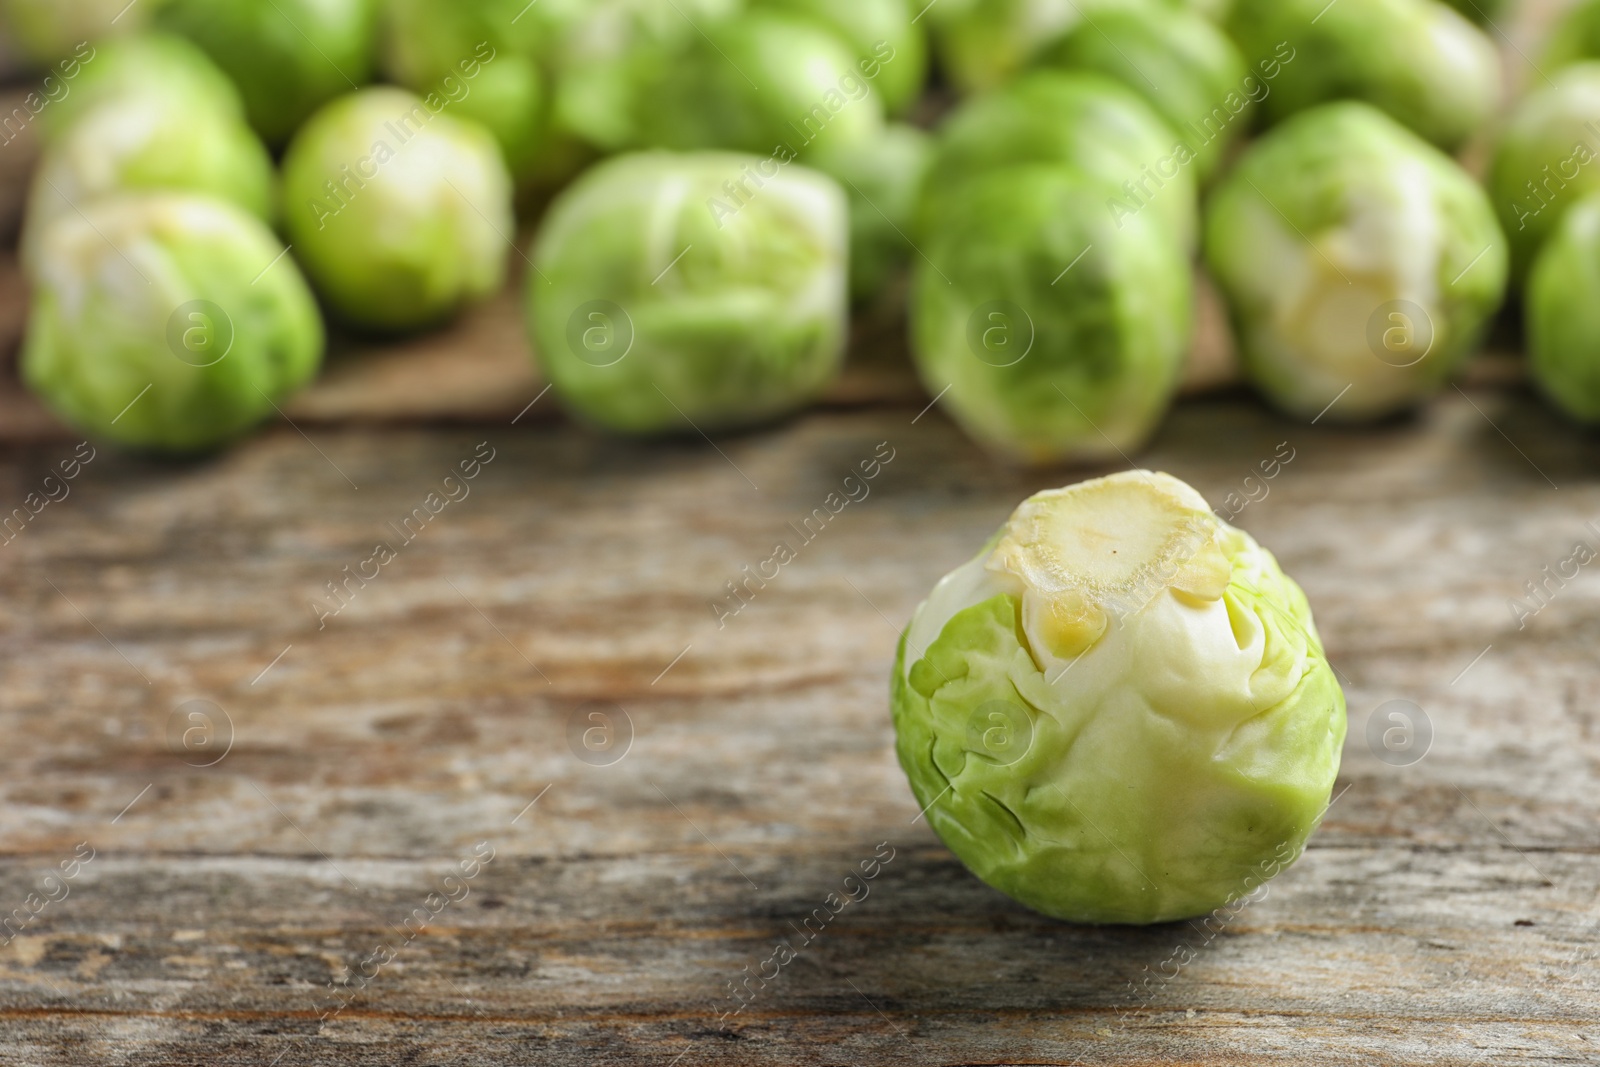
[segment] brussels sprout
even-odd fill
[[[1138,213],[1117,223],[1104,211],[1105,189],[1093,179],[1059,163],[1006,167],[965,183],[937,227],[923,234],[925,258],[914,263],[911,347],[923,382],[968,432],[987,447],[1025,462],[1083,461],[1115,457],[1142,444],[1165,410],[1178,383],[1191,325],[1192,275],[1185,256],[1153,213]]]
[[[781,146],[804,157],[812,153],[834,150],[877,136],[884,125],[883,104],[873,87],[872,63],[856,60],[848,47],[816,22],[778,13],[755,11],[704,27],[684,51],[656,68],[641,93],[639,135],[647,146],[677,149],[725,148],[767,154]]]
[[[1229,300],[1246,374],[1277,405],[1297,416],[1351,421],[1375,418],[1409,407],[1434,392],[1471,353],[1505,292],[1507,248],[1484,192],[1456,163],[1367,104],[1344,102],[1306,111],[1256,142],[1213,195],[1206,219],[1206,254],[1214,276]]]
[[[135,95],[104,101],[85,115],[48,149],[35,175],[28,203],[23,242],[25,263],[32,263],[39,237],[51,221],[107,194],[124,191],[171,189],[210,194],[232,202],[266,222],[273,220],[274,169],[264,146],[242,119],[218,109],[197,107],[168,94]]]
[[[1511,5],[1508,0],[1443,0],[1450,6],[1470,20],[1480,25],[1491,26],[1503,16],[1510,14]]]
[[[1552,83],[1535,89],[1519,103],[1507,123],[1491,166],[1487,186],[1511,246],[1513,278],[1520,280],[1525,274],[1539,245],[1554,228],[1564,210],[1577,199],[1600,187],[1600,62],[1584,62],[1554,73]]]
[[[1186,250],[1194,246],[1199,223],[1195,178],[1188,165],[1195,155],[1136,94],[1121,84],[1094,73],[1035,71],[999,90],[973,98],[962,105],[941,128],[919,215],[923,226],[957,208],[944,202],[953,196],[960,199],[965,181],[999,167],[1025,163],[1069,163],[1107,184],[1110,193],[1098,199],[1116,221],[1147,212],[1159,218]]]
[[[1600,3],[1595,0],[1581,0],[1568,9],[1550,32],[1540,67],[1548,72],[1556,68],[1600,56]]]
[[[492,295],[504,281],[506,255],[514,232],[511,180],[493,138],[477,124],[442,113],[449,101],[431,95],[426,101],[398,88],[373,87],[335,100],[316,114],[293,139],[283,163],[283,212],[288,234],[315,286],[333,311],[353,324],[375,330],[406,330],[443,320],[467,303]]]
[[[376,0],[204,0],[173,0],[161,15],[159,23],[196,41],[237,83],[252,125],[270,144],[282,145],[311,113],[328,100],[370,81],[375,64]]]
[[[535,167],[542,142],[546,139],[546,91],[538,57],[548,44],[549,28],[534,17],[517,18],[527,0],[389,0],[384,10],[382,68],[392,80],[419,93],[438,92],[452,100],[452,113],[478,121],[497,137],[513,175],[524,179]]]
[[[527,16],[542,15],[552,46],[548,61],[556,80],[554,127],[602,150],[613,152],[651,142],[640,130],[640,103],[650,83],[664,76],[674,63],[695,61],[679,58],[692,42],[702,55],[706,50],[700,33],[743,9],[744,0],[675,0],[669,5],[656,0],[566,0],[560,7],[543,0]]]
[[[48,137],[59,136],[100,104],[133,96],[156,95],[175,98],[192,111],[207,109],[242,120],[244,116],[243,104],[232,81],[191,41],[174,35],[152,32],[92,45],[71,75],[69,91],[42,113],[41,122]]]
[[[274,412],[273,404],[314,376],[323,351],[323,329],[310,291],[280,242],[262,222],[225,201],[195,194],[162,192],[111,196],[58,219],[41,235],[33,301],[21,363],[24,380],[59,415],[84,431],[136,448],[173,452],[204,451],[230,440]]]
[[[847,229],[845,197],[834,181],[804,167],[769,157],[717,152],[678,154],[648,152],[617,157],[588,171],[554,201],[544,221],[527,287],[530,327],[542,367],[564,403],[581,416],[606,428],[635,434],[750,425],[794,409],[821,392],[840,365],[845,334]]]
[[[1036,494],[1022,503],[979,555],[943,577],[903,634],[891,684],[897,754],[920,807],[944,843],[977,877],[1033,909],[1065,920],[1101,923],[1150,923],[1198,916],[1243,897],[1297,858],[1328,804],[1346,730],[1345,701],[1325,656],[1303,592],[1249,535],[1217,519],[1195,489],[1164,473],[1130,471]]]
[[[0,0],[0,34],[25,57],[40,65],[51,64],[72,54],[78,44],[137,32],[165,0],[154,0],[134,6],[123,0]]]
[[[1090,22],[1079,23],[1063,40],[1044,54],[1043,61],[1056,66],[1096,71],[1118,79],[1143,97],[1194,152],[1196,174],[1202,181],[1214,172],[1229,144],[1245,125],[1228,107],[1230,96],[1244,103],[1246,69],[1237,49],[1224,33],[1202,15],[1186,9],[1138,3],[1126,9],[1097,12]]]
[[[1539,251],[1528,280],[1526,310],[1530,373],[1542,392],[1569,417],[1590,424],[1600,423],[1600,192],[1587,196],[1565,212],[1555,230]]]
[[[1489,123],[1497,108],[1501,92],[1501,62],[1491,40],[1455,11],[1434,0],[1282,0],[1236,0],[1228,25],[1248,64],[1277,61],[1282,71],[1262,105],[1270,122],[1315,105],[1342,98],[1361,100],[1380,108],[1428,140],[1449,150]]]
[[[850,289],[853,300],[864,300],[881,291],[892,275],[909,259],[913,249],[908,235],[913,228],[920,190],[932,153],[932,140],[925,130],[895,122],[887,126],[879,137],[820,156],[812,161],[820,169],[843,182],[849,201],[850,225]]]
[[[1090,0],[939,0],[925,9],[930,32],[943,73],[960,92],[973,92],[997,88],[1013,78],[1077,23]]]
[[[920,26],[913,23],[915,13],[909,0],[754,0],[758,5],[809,17],[823,24],[850,47],[859,62],[880,70],[874,77],[874,85],[889,112],[896,115],[904,113],[920,94],[926,81],[928,64],[926,39]],[[921,8],[926,0],[918,0],[917,7]]]

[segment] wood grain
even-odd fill
[[[279,428],[205,464],[161,465],[103,453],[5,551],[0,637],[6,651],[0,901],[15,908],[81,840],[96,858],[0,952],[5,1062],[272,1064],[451,1063],[919,1063],[1456,1064],[1593,1062],[1600,1006],[1595,986],[1597,591],[1585,574],[1519,631],[1506,602],[1600,518],[1597,445],[1516,392],[1450,393],[1421,417],[1359,433],[1287,424],[1242,399],[1184,403],[1143,460],[1220,499],[1284,440],[1296,453],[1267,496],[1238,515],[1305,585],[1350,701],[1352,727],[1336,802],[1305,858],[1212,939],[1194,925],[1095,930],[1031,915],[968,876],[925,827],[894,760],[884,684],[898,628],[939,574],[969,555],[1023,494],[1088,472],[1023,473],[995,467],[937,413],[911,405],[817,412],[764,434],[651,446],[614,442],[562,423],[350,430]],[[709,604],[883,440],[896,452],[863,502],[849,506],[722,630]],[[495,457],[323,630],[310,603],[486,440]],[[884,841],[895,850],[864,901],[849,906],[736,1017],[728,991]],[[1436,730],[1429,754],[1407,768],[1380,763],[1364,740],[1368,716],[1389,699],[1415,700]],[[581,763],[567,739],[572,716],[595,701],[632,721],[632,748],[610,767]],[[212,767],[168,737],[174,708],[211,699],[232,721],[232,748]],[[495,857],[414,937],[404,921],[480,841]],[[63,452],[51,441],[0,452],[0,493],[23,494]],[[362,990],[340,985],[383,945],[397,951]]]
[[[1555,1065],[1600,1062],[1597,950],[1600,587],[1586,570],[1521,621],[1510,602],[1582,541],[1600,547],[1600,442],[1563,424],[1522,390],[1512,335],[1419,416],[1359,431],[1286,423],[1237,393],[1221,311],[1204,297],[1183,401],[1140,462],[1182,476],[1219,504],[1268,456],[1294,451],[1268,495],[1237,515],[1305,587],[1349,701],[1351,727],[1334,805],[1304,858],[1225,925],[1074,927],[1034,915],[972,879],[926,828],[894,759],[885,685],[898,630],[939,575],[968,557],[1025,494],[1100,471],[1024,472],[996,466],[932,409],[905,358],[896,297],[857,316],[848,369],[819,409],[772,429],[715,442],[619,443],[567,423],[540,390],[512,290],[440,332],[400,345],[337,336],[324,376],[256,439],[206,462],[161,463],[100,452],[0,553],[0,1065],[823,1064]],[[26,307],[13,256],[0,252],[0,515],[37,489],[80,440],[19,388],[13,366]],[[713,604],[883,441],[896,458],[756,599],[719,628]],[[862,901],[847,906],[772,980],[731,996],[864,860],[894,850]],[[1435,734],[1426,755],[1408,767],[1385,764],[1366,740],[1369,723],[1393,699],[1415,702]],[[13,233],[36,144],[0,146],[0,240]],[[595,766],[572,739],[598,710],[632,737],[620,760]],[[332,616],[328,591],[382,542],[396,554]],[[447,473],[493,450],[464,498],[414,518]],[[1505,51],[1511,84],[1529,83],[1538,39],[1524,19]],[[93,852],[66,882],[61,864]]]

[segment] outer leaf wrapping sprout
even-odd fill
[[[1531,375],[1542,392],[1560,409],[1574,419],[1591,424],[1600,423],[1600,193],[1590,195],[1570,208],[1539,253],[1529,278],[1525,306]]]
[[[1450,149],[1487,125],[1498,105],[1502,88],[1499,56],[1489,37],[1455,11],[1434,0],[1318,0],[1235,0],[1227,26],[1250,65],[1270,56],[1282,42],[1288,42],[1298,55],[1287,65],[1263,105],[1269,120],[1277,121],[1297,112],[1335,99],[1358,99],[1376,106],[1429,141]]]
[[[1523,279],[1541,242],[1552,232],[1566,208],[1587,193],[1600,189],[1600,61],[1579,63],[1552,75],[1553,84],[1540,83],[1520,101],[1507,122],[1491,167],[1487,187],[1511,245],[1513,279]]]
[[[1346,728],[1344,699],[1324,654],[1302,591],[1249,535],[1216,519],[1193,488],[1163,473],[1132,471],[1037,494],[1023,503],[979,555],[940,580],[903,635],[891,687],[898,756],[929,822],[948,847],[981,879],[1036,910],[1076,922],[1150,923],[1201,915],[1241,896],[1297,858],[1328,802]]]
[[[52,223],[42,234],[35,276],[35,293],[22,360],[22,373],[30,388],[64,419],[90,433],[135,447],[189,453],[223,444],[275,412],[273,404],[315,375],[323,350],[322,324],[310,291],[279,240],[258,219],[221,200],[189,193],[124,194],[99,200]]]
[[[847,223],[845,198],[835,181],[794,163],[724,152],[678,154],[651,152],[616,157],[588,171],[555,200],[545,218],[527,285],[530,323],[541,365],[565,404],[590,421],[624,432],[688,431],[753,424],[794,409],[816,396],[834,377],[842,357],[846,320]]]
[[[913,264],[912,350],[924,385],[971,435],[998,453],[1032,464],[1111,458],[1142,444],[1170,403],[1189,341],[1193,282],[1185,254],[1152,210],[1114,222],[1106,210],[1107,187],[1066,165],[1038,164],[1002,168],[960,184],[921,243],[925,256]]]
[[[346,95],[325,107],[300,130],[285,157],[283,171],[283,207],[287,230],[309,276],[332,310],[347,321],[372,329],[403,330],[430,324],[500,290],[514,232],[511,181],[496,143],[480,125],[451,117],[446,105],[435,109],[409,92],[384,86]]]
[[[1434,392],[1474,349],[1504,293],[1508,252],[1484,192],[1457,164],[1373,108],[1354,102],[1328,105],[1297,116],[1257,141],[1215,191],[1206,218],[1206,253],[1212,272],[1228,299],[1247,377],[1279,407],[1300,417],[1350,421],[1375,418],[1409,407]]]

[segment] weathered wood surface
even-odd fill
[[[0,809],[0,914],[20,905],[82,841],[96,854],[0,954],[0,1062],[30,1064],[962,1064],[966,1063],[1401,1064],[1594,1063],[1600,1056],[1600,990],[1596,986],[1600,589],[1585,571],[1519,631],[1506,602],[1600,519],[1600,447],[1518,392],[1451,392],[1419,419],[1360,433],[1286,424],[1241,398],[1183,403],[1144,460],[1221,499],[1284,440],[1296,451],[1267,496],[1238,515],[1306,586],[1350,702],[1351,728],[1337,800],[1306,856],[1209,942],[1204,927],[1095,930],[1030,914],[970,877],[928,831],[894,762],[885,683],[898,628],[938,575],[970,554],[1022,495],[1070,476],[1000,470],[921,404],[820,410],[767,433],[662,446],[612,442],[559,422],[298,432],[281,425],[213,462],[168,466],[102,453],[1,553],[5,804]],[[896,458],[751,604],[719,630],[709,603],[884,440]],[[484,440],[496,452],[477,480],[320,630],[311,603]],[[895,850],[864,901],[850,905],[735,1018],[729,993],[883,841]],[[1425,758],[1401,768],[1377,760],[1364,736],[1373,709],[1397,697],[1425,708],[1436,735]],[[612,766],[582,763],[567,740],[573,716],[590,701],[626,711],[635,736]],[[0,500],[18,500],[72,450],[57,440],[0,449]],[[403,923],[481,841],[495,856],[414,938]],[[232,747],[211,767],[225,730],[186,751],[173,712],[193,699],[213,700],[232,722]],[[383,945],[399,950],[363,989],[346,984]]]
[[[1197,1064],[1567,1064],[1600,1062],[1600,794],[1599,588],[1585,569],[1520,629],[1508,602],[1582,541],[1600,546],[1600,443],[1565,426],[1517,388],[1515,362],[1492,358],[1418,419],[1360,432],[1292,425],[1227,392],[1184,402],[1141,462],[1177,473],[1220,502],[1285,441],[1296,457],[1239,517],[1306,587],[1350,703],[1351,728],[1337,800],[1306,856],[1228,924],[1097,930],[1037,917],[973,880],[927,830],[894,761],[885,690],[897,630],[938,575],[968,556],[1025,493],[1091,472],[1032,474],[996,468],[926,403],[897,346],[893,314],[859,323],[852,364],[823,408],[766,433],[661,446],[611,442],[561,421],[549,396],[510,425],[540,388],[510,293],[444,331],[397,348],[340,340],[324,376],[289,409],[292,419],[211,462],[166,465],[101,452],[0,554],[0,918],[53,896],[0,950],[0,1064]],[[884,440],[896,458],[752,603],[719,630],[711,603]],[[37,489],[79,440],[0,372],[0,514]],[[312,604],[360,561],[486,440],[495,459],[323,627]],[[848,906],[735,1016],[731,992],[885,841],[894,851],[865,900]],[[1405,767],[1382,762],[1366,740],[1376,708],[1398,698],[1422,707],[1435,734],[1426,756]],[[580,761],[569,737],[593,709],[632,724],[627,754],[607,767]],[[1190,390],[1228,382],[1227,335],[1206,303]],[[33,143],[0,146],[0,241],[12,235]],[[0,360],[13,357],[25,307],[13,258],[0,252]],[[1509,80],[1528,82],[1537,40],[1511,27]],[[210,733],[184,734],[193,700],[214,701]],[[494,857],[468,880],[444,881],[484,842]]]

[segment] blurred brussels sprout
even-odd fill
[[[1600,62],[1584,62],[1552,74],[1553,83],[1536,88],[1517,105],[1506,124],[1492,162],[1487,186],[1511,246],[1513,278],[1522,279],[1539,245],[1554,228],[1564,210],[1577,199],[1600,186]]]
[[[1036,494],[1024,502],[976,557],[946,575],[917,610],[902,638],[891,685],[897,756],[930,825],[970,871],[990,885],[1045,915],[1082,923],[1151,923],[1199,916],[1245,897],[1298,858],[1329,803],[1346,731],[1346,706],[1299,587],[1249,535],[1217,519],[1197,491],[1167,474],[1135,470]]]
[[[262,222],[227,202],[202,195],[163,192],[111,196],[58,219],[41,235],[32,308],[20,364],[25,382],[54,411],[85,432],[137,448],[178,453],[207,450],[236,437],[275,411],[273,404],[314,376],[323,351],[323,329],[310,291],[280,242]]]
[[[1091,22],[1082,22],[1043,55],[1044,62],[1060,67],[1097,71],[1120,81],[1144,98],[1194,153],[1196,176],[1203,181],[1214,172],[1230,142],[1247,124],[1228,105],[1236,100],[1242,110],[1259,80],[1246,81],[1246,69],[1236,47],[1223,32],[1203,16],[1187,9],[1142,2],[1124,9],[1095,12]]]
[[[555,76],[554,128],[610,153],[653,142],[641,132],[640,102],[650,86],[676,63],[696,60],[681,58],[693,42],[698,56],[708,52],[700,33],[743,9],[744,0],[675,0],[669,5],[656,0],[565,0],[559,5],[543,0],[527,17],[542,16],[552,48],[548,61]]]
[[[871,76],[887,111],[896,115],[903,114],[921,93],[928,74],[927,42],[921,27],[912,21],[917,13],[909,0],[753,0],[757,5],[813,18],[834,32],[853,52],[859,64],[879,72]],[[927,0],[919,0],[917,9]]]
[[[1295,117],[1257,141],[1214,193],[1206,217],[1206,254],[1213,274],[1228,299],[1247,376],[1277,405],[1296,416],[1347,421],[1372,419],[1407,408],[1435,392],[1476,347],[1487,321],[1503,299],[1507,269],[1507,246],[1482,189],[1452,160],[1367,104],[1347,102],[1322,106]]]
[[[119,101],[132,96],[158,96],[174,98],[191,111],[206,109],[243,120],[244,106],[232,81],[194,43],[172,34],[150,32],[90,46],[74,67],[61,73],[70,82],[67,92],[42,113],[41,122],[48,136],[58,136],[105,101]]]
[[[1580,0],[1566,10],[1550,31],[1541,64],[1545,71],[1600,56],[1600,3],[1595,0]]]
[[[965,101],[940,130],[919,216],[924,226],[958,208],[945,202],[962,196],[965,182],[999,167],[1027,163],[1069,163],[1108,185],[1098,201],[1114,221],[1145,213],[1158,217],[1186,250],[1194,248],[1198,227],[1198,205],[1195,179],[1190,165],[1195,155],[1130,88],[1094,73],[1045,70],[1030,73],[1003,88]]]
[[[1361,100],[1376,106],[1434,144],[1451,150],[1487,124],[1497,109],[1501,93],[1501,62],[1493,44],[1474,24],[1435,0],[1288,0],[1236,0],[1228,26],[1249,65],[1276,60],[1282,72],[1263,104],[1268,119],[1274,122],[1311,106],[1342,98]]]
[[[334,100],[309,120],[291,143],[283,162],[283,213],[288,234],[314,285],[335,314],[358,326],[378,330],[407,330],[442,321],[466,304],[493,294],[504,281],[506,256],[514,233],[511,180],[493,138],[479,125],[442,113],[449,101],[431,96],[425,100],[398,88],[374,87]]]
[[[527,285],[530,325],[541,365],[564,403],[585,419],[617,431],[640,433],[742,427],[794,410],[826,388],[841,362],[846,320],[847,217],[845,199],[835,181],[797,164],[770,157],[718,152],[679,154],[648,152],[617,157],[588,171],[553,202],[543,224]]]
[[[1528,280],[1526,310],[1530,373],[1541,391],[1570,418],[1589,424],[1600,423],[1600,192],[1586,196],[1566,212],[1538,254]]]
[[[932,155],[932,141],[926,130],[893,122],[877,137],[812,160],[818,168],[841,181],[848,197],[850,221],[850,289],[853,300],[864,300],[881,291],[891,277],[905,264],[914,250],[908,235],[913,228],[922,182]]]
[[[172,0],[161,14],[160,24],[193,39],[234,79],[242,95],[250,122],[270,144],[283,145],[307,117],[327,100],[369,82],[375,66],[376,0],[188,0]]]
[[[1171,6],[1182,6],[1194,11],[1219,24],[1225,23],[1235,0],[1167,0]]]
[[[0,0],[0,35],[24,57],[40,65],[50,65],[73,54],[80,44],[111,37],[136,33],[166,0],[152,0],[134,6],[123,0]]]
[[[40,236],[52,221],[97,199],[116,192],[167,189],[205,193],[229,201],[270,224],[274,214],[274,171],[268,152],[243,119],[220,110],[194,106],[170,94],[135,95],[106,100],[87,113],[50,146],[36,171],[28,203],[23,237],[24,263],[32,266]]]
[[[1097,180],[1058,163],[1005,167],[965,182],[936,226],[922,233],[923,258],[913,264],[911,347],[922,381],[966,431],[995,452],[1029,463],[1112,459],[1141,445],[1164,413],[1177,386],[1191,328],[1192,274],[1184,253],[1154,213],[1136,213],[1116,223],[1104,208],[1106,191]]]
[[[1509,15],[1513,6],[1510,0],[1443,0],[1450,6],[1470,20],[1480,25],[1491,26],[1504,16]]]
[[[546,139],[546,89],[538,57],[549,45],[550,28],[535,17],[516,18],[527,5],[526,0],[389,0],[384,10],[381,67],[392,80],[421,94],[437,92],[451,100],[452,114],[479,121],[496,136],[512,172],[520,181],[534,169],[542,142]]]
[[[882,102],[875,90],[871,64],[859,61],[837,37],[813,21],[775,12],[754,11],[704,27],[683,52],[657,67],[641,94],[639,134],[647,146],[677,149],[724,148],[766,154],[782,146],[804,158],[812,153],[838,150],[878,135],[885,122]]]
[[[930,32],[941,69],[949,81],[960,91],[966,93],[997,88],[1017,75],[1078,22],[1090,0],[939,0],[925,9]]]

